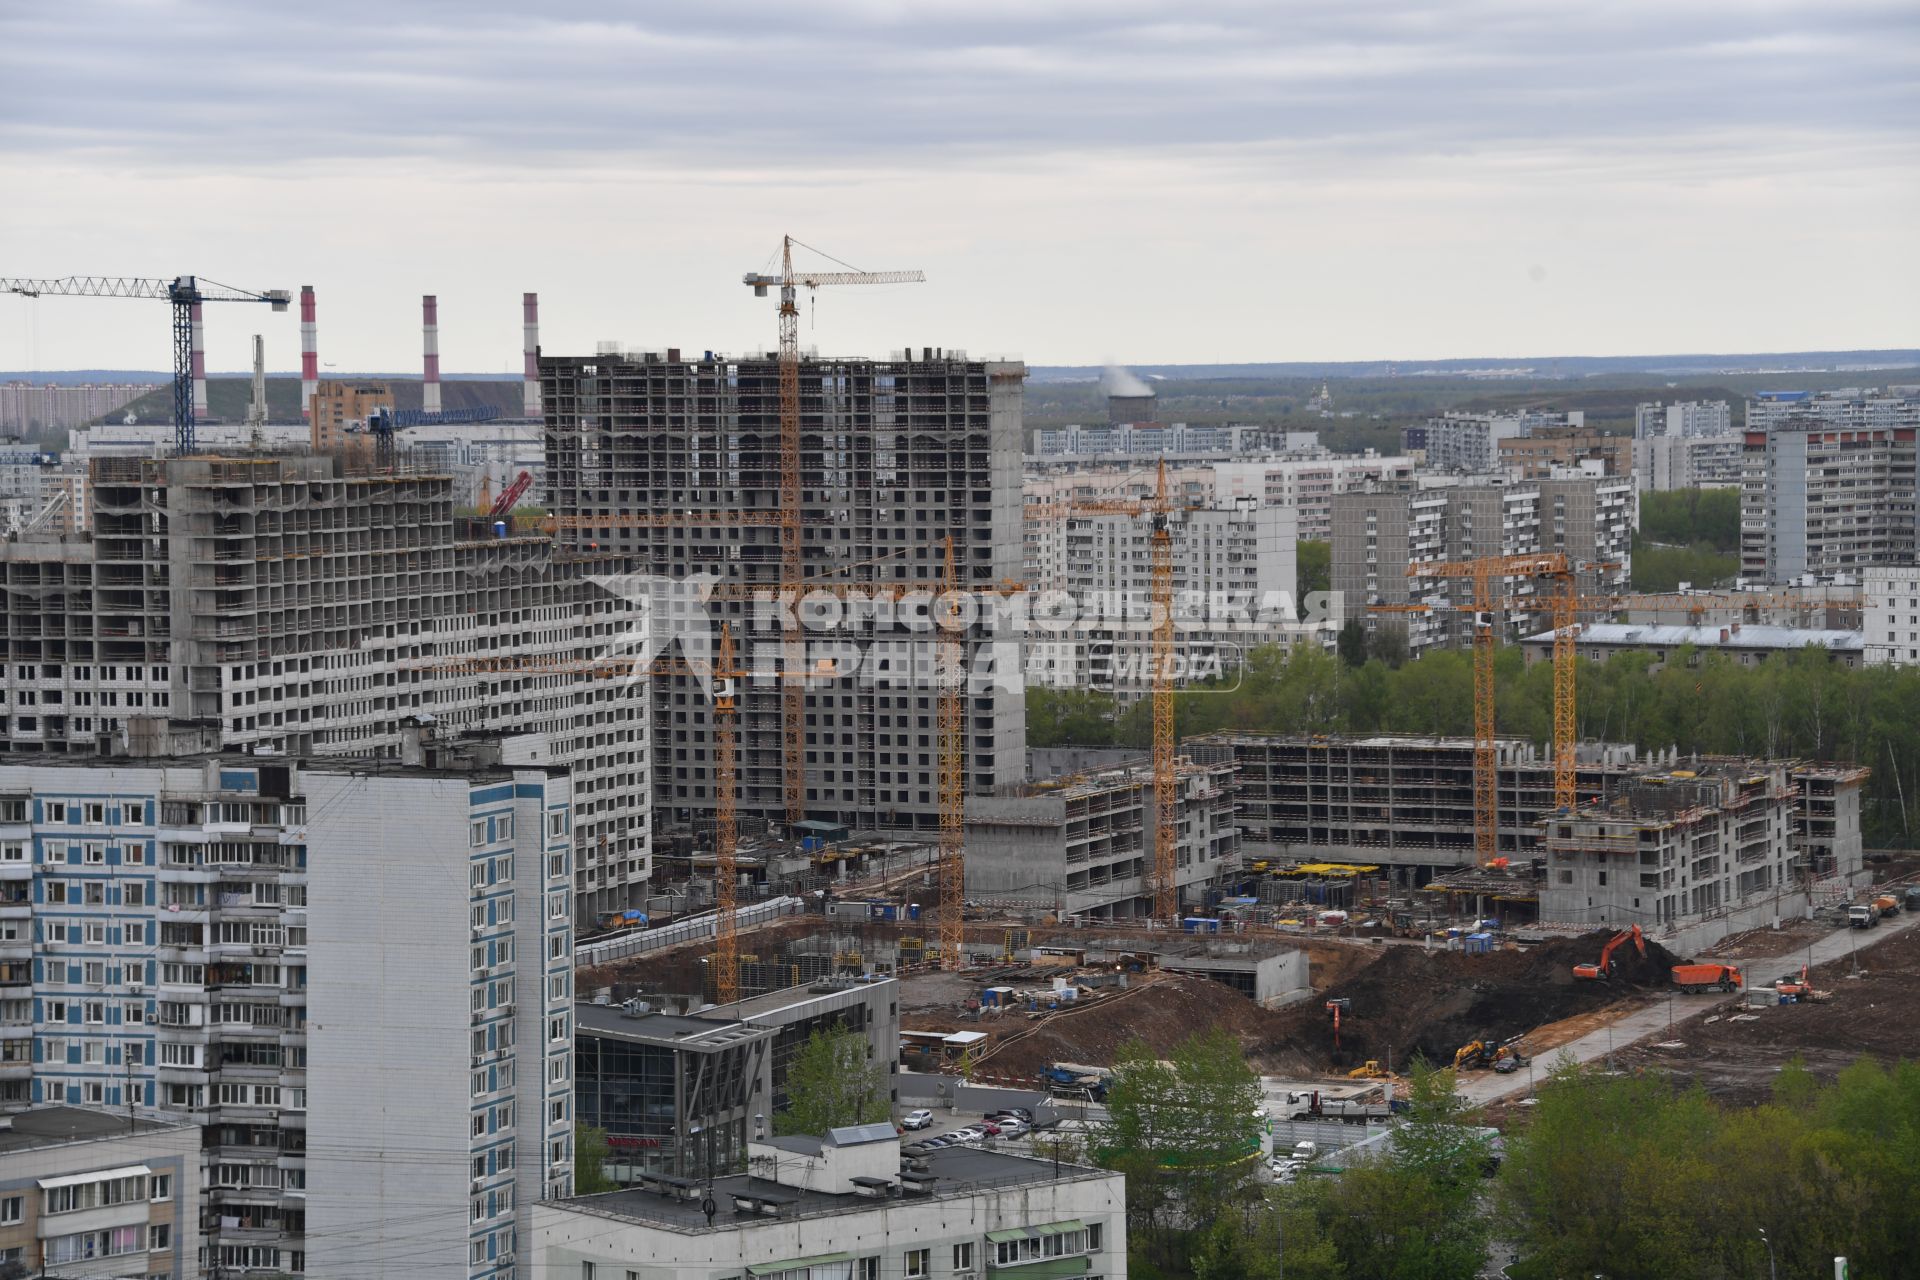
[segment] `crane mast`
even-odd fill
[[[1173,563],[1170,504],[1167,497],[1165,460],[1160,461],[1151,516],[1151,593],[1154,625],[1152,655],[1153,771],[1157,830],[1152,875],[1154,917],[1176,928],[1179,909],[1177,881],[1178,824],[1177,819],[1178,786],[1173,689],[1174,642]]]
[[[292,299],[288,290],[248,291],[185,275],[173,279],[84,276],[53,278],[0,278],[0,290],[31,298],[57,296],[163,299],[171,304],[174,372],[172,393],[176,456],[190,455],[195,448],[196,388],[204,384],[204,359],[200,345],[201,307],[205,302],[265,302],[276,312],[287,312]]]
[[[736,675],[730,626],[722,622],[714,673],[714,727],[716,746],[715,789],[716,908],[715,1003],[726,1005],[738,1000],[739,968],[735,797]]]
[[[805,817],[804,716],[804,643],[798,620],[798,596],[804,590],[803,525],[804,520],[797,289],[832,285],[909,283],[925,280],[920,271],[795,273],[792,256],[795,239],[783,235],[779,276],[748,272],[742,279],[760,298],[771,288],[778,288],[778,374],[780,425],[779,513],[782,577],[781,590],[789,606],[782,611],[782,652],[783,800],[789,825]]]
[[[960,587],[951,535],[945,540],[942,616],[938,619],[939,743],[939,884],[940,900],[938,926],[942,968],[950,971],[962,968],[964,943],[964,902],[965,698],[966,679],[963,634],[964,618],[957,599]]]

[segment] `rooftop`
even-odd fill
[[[141,1120],[129,1121],[125,1115],[65,1106],[44,1106],[0,1119],[0,1155],[134,1134],[140,1135],[191,1128],[191,1125]]]
[[[1858,651],[1864,648],[1863,632],[1760,625],[1718,626],[1648,625],[1613,623],[1597,623],[1581,627],[1578,642],[1608,645],[1796,650],[1810,645],[1838,651]],[[1525,638],[1527,644],[1550,644],[1555,636],[1551,630]]]
[[[1038,1184],[1110,1177],[1109,1172],[1002,1153],[954,1147],[935,1150],[921,1158],[927,1171],[919,1177],[928,1187],[927,1193],[900,1199],[810,1191],[743,1174],[716,1179],[711,1186],[716,1210],[710,1227],[696,1186],[690,1199],[638,1188],[557,1202],[565,1208],[684,1233],[729,1230],[746,1222],[782,1222],[873,1210],[921,1200],[936,1201]],[[755,1200],[780,1209],[776,1216],[737,1209],[735,1198]],[[819,1150],[820,1138],[799,1139],[810,1146],[796,1154]],[[769,1143],[783,1145],[789,1140],[775,1139]]]

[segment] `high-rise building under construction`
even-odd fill
[[[686,358],[677,350],[540,359],[550,492],[563,548],[623,555],[635,573],[674,580],[710,574],[716,584],[690,637],[728,620],[744,654],[737,773],[740,816],[786,817],[787,723],[782,684],[806,675],[799,737],[804,818],[857,828],[938,829],[939,707],[925,601],[910,596],[939,589],[951,536],[958,584],[972,593],[997,593],[1020,579],[1023,363],[970,359],[963,353],[926,348],[877,359],[804,357],[799,364],[801,582],[823,606],[804,631],[804,657],[785,642],[777,599],[783,588],[781,369],[774,353]],[[976,621],[967,628],[966,779],[976,795],[1019,780],[1024,770],[1024,697],[1017,640]],[[713,803],[711,704],[687,663],[660,666],[653,698],[655,826],[704,825]],[[855,609],[854,602],[908,596],[894,611]]]

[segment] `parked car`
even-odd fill
[[[1302,1162],[1310,1161],[1318,1155],[1317,1143],[1309,1140],[1302,1140],[1296,1144],[1292,1150],[1292,1159]]]
[[[986,1136],[986,1130],[983,1126],[973,1125],[954,1131],[948,1136],[954,1141],[970,1145],[977,1144],[983,1141]]]
[[[926,1149],[935,1150],[953,1145],[953,1140],[950,1135],[939,1135],[922,1140],[918,1145]]]
[[[926,1109],[917,1109],[908,1112],[902,1119],[902,1128],[909,1130],[917,1130],[929,1127],[934,1119],[931,1111]]]
[[[1004,1138],[1018,1138],[1027,1135],[1031,1130],[1031,1126],[1025,1121],[1017,1117],[1010,1117],[999,1122],[999,1135]]]
[[[978,1126],[986,1136],[1001,1136],[1001,1122],[993,1119],[987,1119]]]

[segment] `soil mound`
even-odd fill
[[[1649,941],[1644,958],[1629,942],[1614,950],[1611,976],[1605,980],[1577,979],[1572,966],[1596,962],[1614,930],[1599,931],[1522,950],[1476,955],[1391,945],[1373,964],[1304,1005],[1289,1010],[1279,1037],[1255,1047],[1256,1053],[1278,1057],[1292,1053],[1337,1069],[1372,1058],[1401,1067],[1417,1052],[1436,1065],[1450,1065],[1458,1048],[1474,1040],[1497,1042],[1616,1001],[1632,991],[1664,987],[1677,956]],[[1328,999],[1347,999],[1336,1044],[1332,1018],[1324,1006]]]

